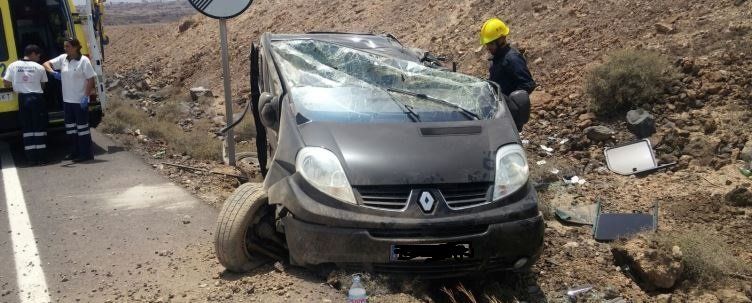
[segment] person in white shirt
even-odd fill
[[[47,75],[43,66],[36,62],[40,61],[41,49],[36,45],[28,45],[24,50],[24,58],[9,65],[3,78],[6,87],[12,86],[14,91],[18,94],[19,106],[19,115],[22,132],[25,154],[28,161],[35,165],[46,162],[46,141],[48,118],[43,91],[42,84],[48,81]]]
[[[63,100],[66,132],[73,144],[72,153],[67,157],[77,163],[94,159],[89,125],[89,115],[88,108],[90,97],[95,93],[95,71],[89,59],[81,54],[81,44],[76,38],[69,38],[64,43],[65,54],[59,56],[44,63],[43,65],[47,72],[62,82]]]

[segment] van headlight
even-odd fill
[[[351,187],[339,160],[334,153],[326,149],[318,147],[305,147],[298,152],[296,159],[296,169],[309,183],[322,192],[336,199],[353,204],[357,204]]]
[[[518,190],[527,183],[529,176],[529,168],[523,148],[517,144],[502,146],[497,152],[496,157],[496,168],[495,181],[493,195],[493,200],[495,201],[510,195]]]

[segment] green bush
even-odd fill
[[[657,101],[663,94],[667,86],[676,74],[668,59],[657,53],[649,51],[629,49],[615,52],[609,56],[606,62],[592,69],[587,73],[585,81],[585,93],[589,96],[591,110],[597,114],[604,116],[614,115],[628,108]]]

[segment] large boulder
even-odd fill
[[[640,235],[620,244],[616,245],[611,249],[615,260],[618,265],[628,265],[638,279],[642,282],[644,287],[649,290],[662,289],[668,289],[673,287],[684,271],[681,249],[676,245],[672,250],[663,249],[654,242],[648,239],[644,235]]]
[[[627,127],[633,134],[639,138],[645,138],[650,136],[656,132],[655,122],[653,116],[647,111],[643,109],[634,109],[636,110],[631,110],[626,114]]]

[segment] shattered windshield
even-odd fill
[[[426,67],[419,63],[365,52],[337,44],[313,40],[274,41],[272,45],[280,69],[288,87],[295,110],[311,121],[370,122],[392,121],[399,122],[419,122],[460,121],[483,119],[492,119],[499,108],[491,86],[483,80],[462,74]]]

